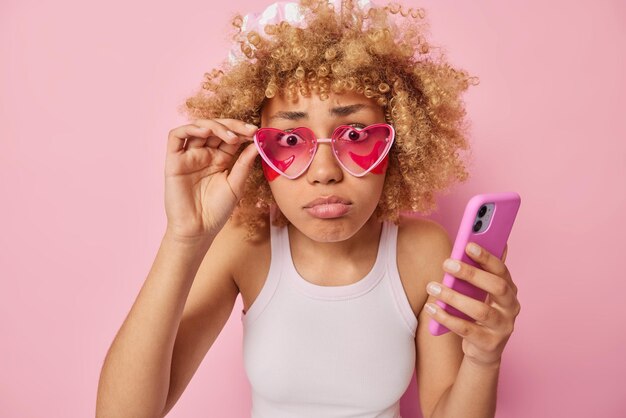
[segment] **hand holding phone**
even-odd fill
[[[495,256],[501,258],[509,236],[521,202],[520,196],[513,192],[474,195],[468,202],[452,249],[451,258],[479,268],[481,267],[465,253],[465,249],[469,242],[474,242],[484,248]],[[484,302],[487,295],[485,291],[464,280],[455,277],[448,272],[443,276],[442,284],[475,299]],[[474,322],[473,318],[437,299],[436,304],[450,314],[466,320]],[[432,335],[439,336],[450,331],[431,317],[429,325],[429,330]]]

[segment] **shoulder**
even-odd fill
[[[220,260],[228,269],[240,289],[240,278],[249,276],[253,271],[258,270],[265,264],[269,264],[270,252],[270,229],[268,224],[259,229],[255,235],[250,237],[248,228],[246,224],[236,219],[236,217],[231,217],[216,237],[212,245],[211,249],[214,253],[216,260]]]
[[[443,261],[451,255],[452,244],[446,229],[435,221],[424,219],[404,219],[400,226],[398,234],[398,270],[403,268],[409,282],[414,282],[413,286],[417,286],[417,300],[415,312],[418,320],[418,325],[415,336],[417,381],[420,382],[419,395],[422,405],[422,411],[432,411],[447,389],[455,382],[463,355],[460,336],[452,332],[436,337],[431,335],[428,328],[431,318],[423,309],[426,302],[434,303],[437,299],[425,292],[428,282],[441,282],[444,276]]]
[[[443,275],[442,263],[451,253],[451,243],[447,232],[441,225],[434,221],[426,219],[410,217],[402,217],[398,226],[397,251],[396,259],[398,271],[412,308],[417,317],[428,297],[426,286],[429,281],[439,281]]]
[[[400,275],[403,279],[407,278],[412,281],[416,280],[421,283],[439,279],[443,272],[442,263],[451,254],[452,246],[448,232],[437,222],[427,219],[402,217],[398,226],[397,262]]]
[[[438,223],[432,220],[405,216],[401,218],[398,227],[398,259],[402,257],[413,264],[418,263],[422,264],[426,263],[430,260],[442,260],[450,255],[452,247],[451,241],[448,233],[445,228]]]

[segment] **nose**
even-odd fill
[[[316,153],[306,173],[307,179],[311,184],[319,183],[324,184],[336,183],[341,181],[343,177],[343,171],[333,153],[330,143],[318,143]]]

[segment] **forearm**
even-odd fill
[[[431,418],[452,418],[456,417],[473,418],[493,418],[495,415],[497,395],[497,389],[500,367],[500,363],[492,366],[477,365],[466,358],[462,362],[455,382],[444,394],[436,406]]]
[[[151,417],[160,416],[168,395],[172,354],[177,332],[187,298],[195,276],[212,240],[188,242],[183,242],[165,234],[151,269],[130,311],[113,341],[106,356],[99,381],[96,409],[97,417]]]

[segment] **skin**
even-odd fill
[[[477,416],[495,409],[495,384],[503,350],[513,330],[514,321],[520,311],[517,289],[504,262],[506,252],[501,260],[475,244],[468,245],[467,254],[481,266],[481,269],[448,258],[452,245],[441,227],[415,220],[400,224],[398,266],[407,295],[419,321],[416,341],[418,378],[425,388],[421,395],[425,410],[448,411],[464,408],[463,399],[478,398],[460,376],[470,380],[482,373],[487,383],[483,402],[478,402]],[[331,153],[330,145],[322,143],[308,171],[294,181],[281,176],[270,182],[272,192],[280,209],[290,222],[289,233],[294,263],[305,279],[324,285],[348,284],[319,282],[324,277],[352,277],[349,284],[364,276],[374,263],[381,224],[372,217],[384,184],[384,175],[370,174],[359,179],[344,172]],[[361,95],[351,94],[333,95],[324,102],[316,96],[302,97],[292,104],[279,96],[269,100],[262,111],[262,125],[285,130],[306,125],[319,137],[328,137],[336,126],[342,124],[361,123],[365,125],[384,122],[382,109]],[[302,209],[304,204],[317,197],[331,194],[342,196],[353,202],[353,209],[343,217],[330,220],[313,218]],[[488,292],[487,301],[479,302],[440,284],[443,270],[465,280]],[[473,323],[448,314],[433,303],[438,299],[455,307],[479,322]],[[441,337],[432,337],[426,328],[431,317],[453,331]],[[332,109],[355,104],[366,105],[361,109],[348,115],[334,115]],[[420,249],[431,258],[419,257]],[[469,252],[473,248],[478,249],[478,254]]]
[[[271,259],[269,229],[262,231],[259,240],[246,241],[246,226],[235,224],[229,216],[241,195],[247,175],[257,154],[250,142],[256,128],[232,119],[200,119],[170,131],[166,162],[165,202],[168,225],[157,258],[128,316],[107,353],[98,389],[97,416],[163,416],[174,406],[230,316],[237,297],[241,293],[245,312],[252,306],[264,285]],[[503,261],[484,250],[477,256],[467,253],[481,268],[462,263],[456,273],[444,265],[452,247],[446,231],[432,220],[402,218],[399,226],[397,248],[397,268],[409,303],[418,320],[415,342],[417,375],[421,408],[425,418],[459,417],[474,418],[494,417],[501,356],[520,310],[516,287]],[[352,283],[364,277],[374,264],[382,224],[372,217],[384,184],[384,175],[371,173],[358,179],[343,171],[331,154],[328,144],[321,144],[309,170],[295,181],[277,177],[270,184],[279,207],[291,222],[289,226],[290,245],[295,266],[304,279],[320,285],[334,286]],[[370,124],[384,121],[381,109],[364,107],[350,115],[329,113],[333,107],[372,103],[360,95],[332,96],[323,102],[314,96],[289,103],[278,97],[268,100],[263,110],[262,125],[285,129],[299,125],[309,126],[317,136],[328,137],[337,125],[355,123]],[[322,220],[310,217],[302,207],[312,199],[330,194],[344,197],[352,201],[350,211],[338,219]],[[489,295],[485,303],[471,299],[443,286],[438,294],[428,284],[440,284],[444,270],[487,291]],[[453,331],[434,338],[427,329],[431,314],[424,309],[426,302],[433,303],[437,298],[479,320],[475,323],[453,317],[438,309],[432,317]],[[276,112],[307,112],[299,118],[271,118]],[[245,143],[245,148],[236,161],[232,155]]]
[[[382,224],[371,217],[382,194],[385,175],[369,173],[362,177],[352,176],[343,169],[333,155],[330,144],[321,143],[312,162],[304,175],[292,180],[280,175],[269,183],[274,197],[280,209],[290,222],[289,232],[295,264],[307,268],[301,260],[317,260],[308,278],[315,282],[315,276],[327,277],[327,272],[319,272],[319,266],[352,265],[355,256],[368,260],[366,265],[376,253]],[[287,130],[302,126],[308,127],[320,138],[328,138],[337,126],[345,124],[361,128],[372,124],[385,122],[383,109],[374,102],[359,94],[351,93],[342,95],[334,95],[323,101],[316,95],[301,97],[295,102],[290,102],[280,97],[271,98],[264,107],[261,116],[261,126]],[[321,219],[311,216],[304,208],[311,200],[331,195],[338,196],[351,202],[348,213],[338,218],[330,219]],[[364,269],[367,273],[368,266],[351,268],[356,271],[355,281]],[[346,277],[334,270],[334,276]]]

